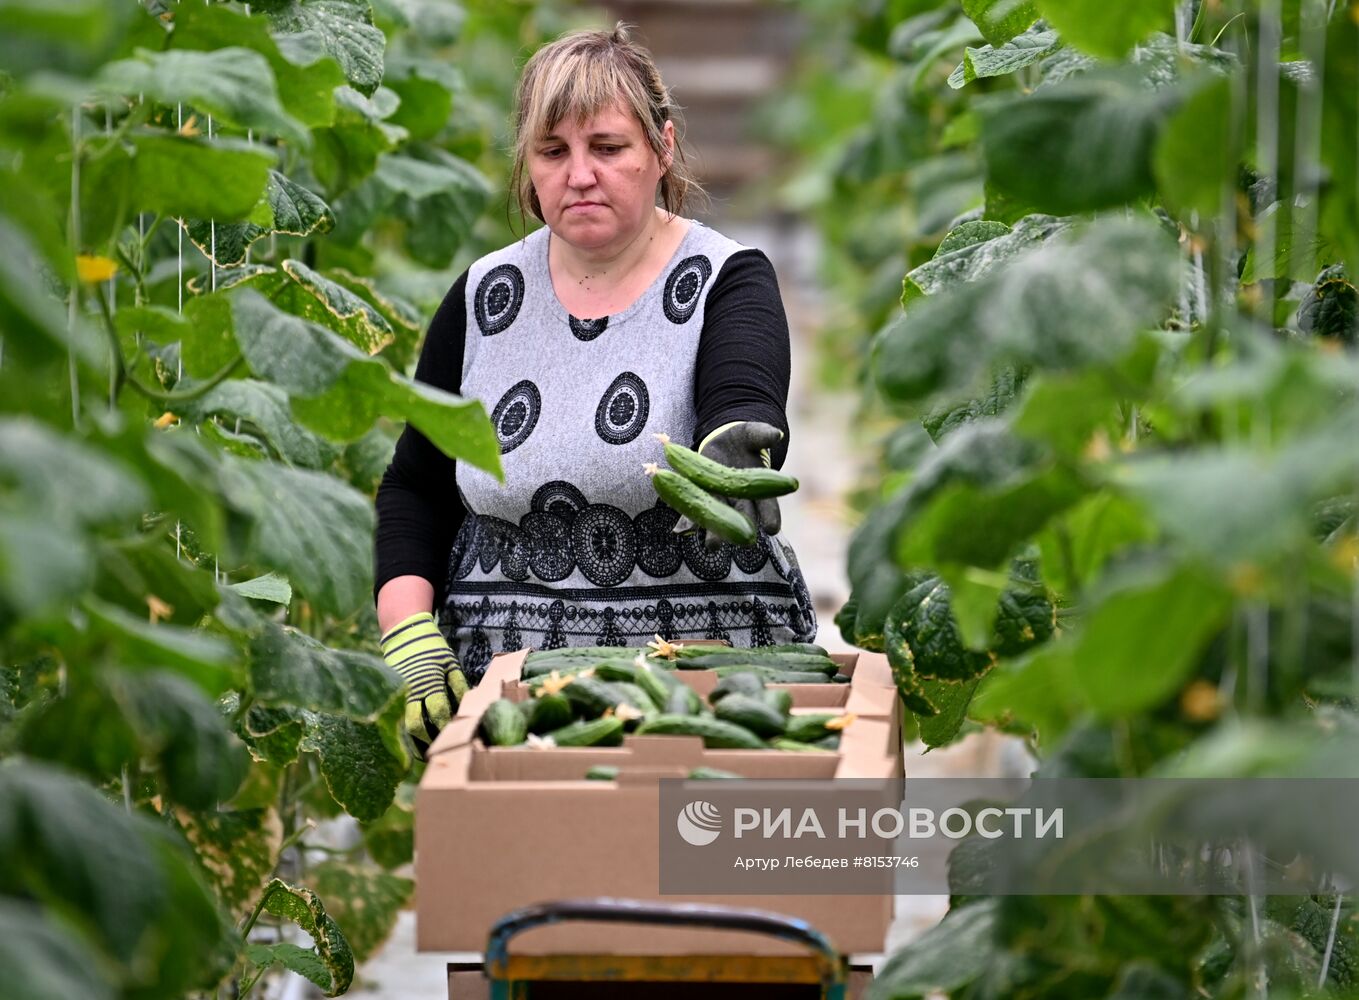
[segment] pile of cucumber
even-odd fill
[[[820,752],[838,749],[841,730],[854,716],[835,713],[790,714],[791,694],[766,685],[786,682],[781,678],[804,671],[778,671],[766,665],[764,669],[727,669],[706,702],[674,673],[681,662],[650,658],[632,649],[630,660],[616,647],[606,659],[578,648],[531,654],[523,672],[532,695],[520,703],[503,698],[489,705],[480,722],[480,735],[489,746],[620,746],[625,733],[700,736],[706,748],[773,749]]]
[[[713,494],[734,499],[756,500],[780,497],[796,491],[799,485],[796,478],[774,469],[762,467],[740,468],[726,466],[672,441],[664,434],[657,434],[670,469],[662,469],[653,462],[644,466],[658,495],[671,507],[698,525],[732,544],[749,546],[757,540],[756,528],[748,517]]]
[[[711,669],[721,677],[740,672],[758,673],[770,683],[847,683],[851,678],[839,672],[839,667],[823,647],[808,642],[747,648],[736,648],[712,645],[685,645],[657,639],[646,652],[648,663],[660,663],[676,669]],[[624,670],[633,665],[638,653],[638,649],[619,647],[569,647],[560,649],[531,652],[526,659],[522,675],[526,681],[555,672],[563,674],[575,673],[605,665],[622,664]]]

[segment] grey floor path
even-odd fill
[[[793,374],[789,410],[791,430],[790,453],[785,467],[799,476],[802,489],[783,503],[783,528],[799,559],[817,608],[820,629],[817,641],[834,650],[848,649],[831,620],[849,592],[844,563],[853,519],[843,497],[873,456],[852,451],[855,397],[821,390],[811,383],[815,360],[814,339],[825,309],[816,282],[814,238],[804,229],[781,229],[713,223],[739,241],[766,250],[777,268],[793,339]],[[413,912],[403,912],[394,932],[382,950],[361,967],[349,996],[387,1000],[434,1000],[446,995],[445,964],[480,958],[470,953],[416,953]],[[976,734],[952,747],[924,754],[920,744],[905,747],[907,776],[990,776],[1005,773],[1027,773],[1021,749],[1014,743],[991,734]],[[948,907],[946,896],[899,896],[885,954],[889,954],[938,922]]]

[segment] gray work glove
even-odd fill
[[[706,457],[731,468],[771,467],[769,449],[785,436],[776,426],[761,422],[736,421],[723,425],[712,432],[701,442],[696,450]],[[781,527],[781,517],[777,497],[757,500],[721,497],[727,503],[743,514],[768,535],[777,534]],[[694,530],[696,526],[688,517],[681,517],[673,530],[676,534]],[[721,546],[723,540],[709,532],[705,540],[706,549],[715,550]]]

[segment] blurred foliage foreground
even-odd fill
[[[330,997],[348,990],[356,965],[385,938],[412,885],[391,872],[411,859],[412,759],[400,740],[401,682],[375,653],[371,587],[372,496],[401,422],[410,421],[448,453],[498,473],[498,446],[482,408],[407,378],[424,320],[470,256],[502,241],[504,225],[484,216],[500,166],[508,95],[521,49],[562,28],[552,4],[394,0],[256,0],[244,3],[0,0],[0,580],[0,994],[28,999],[244,995],[282,968],[302,974]],[[316,842],[317,820],[345,813],[361,822],[361,843]]]
[[[867,357],[865,380],[893,429],[848,559],[853,594],[836,621],[853,644],[886,653],[923,742],[937,747],[986,725],[1023,736],[1042,761],[1036,776],[1359,777],[1359,308],[1354,281],[1359,252],[1359,5],[1346,1],[1095,4],[1079,0],[882,0],[864,5],[811,0],[804,6],[820,24],[803,83],[769,119],[787,139],[796,134],[810,165],[782,189],[785,200],[814,213],[827,237],[826,272],[856,323],[842,323],[832,350]],[[1214,997],[1344,995],[1359,989],[1359,913],[1348,895],[1254,898],[1238,854],[1240,896],[985,898],[969,895],[969,873],[985,869],[984,849],[953,852],[951,912],[938,927],[887,963],[874,997]],[[877,93],[868,105],[844,100],[869,82]],[[1303,831],[1317,816],[1282,818]]]

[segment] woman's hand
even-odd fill
[[[404,728],[422,759],[442,728],[448,724],[457,705],[469,688],[455,656],[440,632],[431,612],[419,612],[397,623],[383,636],[381,644],[384,661],[406,681],[407,695]]]
[[[723,425],[708,435],[697,449],[699,453],[723,465],[734,468],[750,468],[770,465],[769,449],[785,436],[781,430],[767,423],[738,421]],[[777,534],[781,527],[781,514],[776,497],[757,500],[723,497],[724,501],[749,518],[751,522],[770,535]],[[696,527],[688,517],[682,517],[673,530],[678,534],[692,530]],[[707,549],[714,550],[722,545],[722,540],[709,531],[704,542]]]

